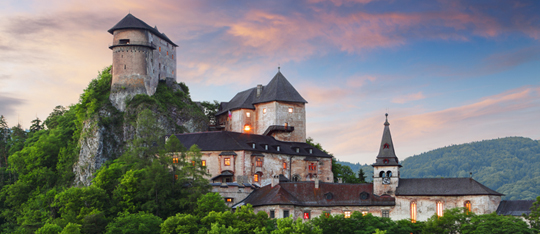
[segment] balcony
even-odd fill
[[[150,42],[134,41],[125,40],[115,41],[112,45],[110,44],[109,43],[109,48],[112,49],[115,47],[124,46],[141,46],[150,48],[153,50],[157,49],[156,48],[155,44]]]

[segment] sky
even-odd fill
[[[387,112],[397,156],[401,159],[449,145],[513,136],[540,139],[540,0],[495,1],[489,0],[466,1],[368,0],[286,0],[265,1],[229,0],[212,1],[202,0],[131,0],[127,1],[103,0],[84,1],[74,0],[0,0],[0,115],[4,115],[10,126],[20,123],[25,129],[36,116],[44,121],[56,105],[68,106],[78,102],[80,94],[100,70],[112,64],[112,52],[108,47],[112,42],[112,36],[107,31],[129,13],[164,32],[177,46],[177,81],[189,85],[192,99],[198,101],[229,101],[236,93],[261,84],[266,85],[277,72],[277,67],[306,100],[307,134],[342,161],[373,164],[378,152]]]

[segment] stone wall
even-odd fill
[[[331,214],[329,215],[343,215],[345,211],[350,211],[352,215],[352,213],[356,211],[361,212],[366,212],[370,213],[375,216],[382,217],[382,210],[390,210],[394,208],[391,206],[340,206],[318,207],[303,206],[287,205],[271,205],[265,206],[254,207],[255,213],[262,211],[266,212],[269,216],[272,209],[275,213],[275,218],[284,218],[283,214],[285,210],[288,210],[290,215],[293,219],[303,218],[304,212],[310,212],[310,218],[314,218],[324,214],[326,212]]]

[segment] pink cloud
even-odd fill
[[[406,103],[412,101],[420,100],[426,98],[423,94],[421,90],[420,92],[416,93],[410,94],[403,96],[393,98],[392,101],[393,103],[397,103],[401,104]]]

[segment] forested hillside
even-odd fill
[[[469,177],[471,172],[474,179],[491,188],[506,195],[502,198],[506,200],[525,199],[534,199],[540,195],[540,142],[529,138],[519,137],[509,137],[505,138],[489,140],[445,147],[410,157],[402,161],[401,178]],[[337,162],[343,165],[349,165],[353,171],[357,171],[361,168],[366,172],[367,180],[371,180],[372,170],[370,165],[353,164],[345,162]]]

